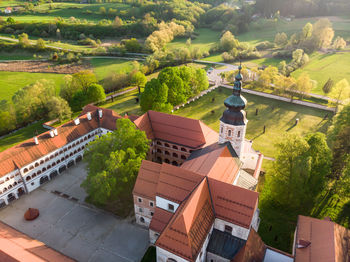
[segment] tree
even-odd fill
[[[70,119],[72,113],[67,101],[60,97],[52,97],[47,101],[46,105],[48,112],[48,116],[50,120],[58,118],[61,121],[68,119]]]
[[[280,62],[278,68],[279,73],[285,76],[287,75],[287,65],[285,60],[284,60]]]
[[[132,38],[130,39],[129,39],[124,42],[126,50],[129,52],[140,52],[142,48],[140,44],[136,38]]]
[[[341,102],[347,104],[345,103],[349,103],[350,97],[350,87],[349,83],[346,79],[342,79],[336,84],[328,95],[331,98],[335,100],[335,102],[330,100],[329,103],[333,105],[335,104],[336,106],[336,110],[338,110],[338,107]]]
[[[274,83],[275,80],[277,75],[278,75],[278,70],[277,68],[272,66],[269,66],[263,70],[260,71],[259,74],[258,82],[262,85],[266,87],[270,87],[270,85]]]
[[[334,82],[330,77],[324,85],[322,89],[325,94],[329,94],[327,93],[331,92],[332,89],[334,85]]]
[[[90,85],[87,90],[87,100],[89,103],[93,102],[97,102],[104,101],[106,98],[105,92],[103,87],[101,85],[94,83]]]
[[[303,38],[306,39],[311,37],[313,32],[313,25],[311,23],[307,23],[303,28]]]
[[[345,40],[341,37],[339,36],[334,40],[333,47],[334,49],[341,50],[345,48],[347,44]]]
[[[101,6],[103,7],[100,7],[99,12],[100,14],[105,15],[107,14],[105,7]]]
[[[274,161],[271,167],[267,169],[266,182],[272,200],[280,206],[285,208],[289,208],[303,212],[311,209],[317,196],[322,190],[326,183],[326,175],[330,172],[331,158],[331,152],[327,145],[325,135],[320,133],[308,135],[304,138],[298,135],[287,135],[276,145],[277,151],[276,161]]]
[[[306,97],[311,91],[314,86],[313,81],[312,81],[307,73],[302,73],[298,78],[296,82],[296,88],[301,98],[302,100],[306,94]]]
[[[332,25],[330,21],[326,18],[318,20],[314,25],[313,28],[314,41],[318,42],[317,43],[319,48],[325,48],[329,47],[332,42],[334,35],[334,30],[332,29]]]
[[[145,86],[144,92],[141,95],[141,99],[140,103],[141,109],[145,112],[149,110],[154,110],[162,112],[170,112],[172,108],[172,105],[168,103],[168,88],[165,84],[161,84],[161,82],[157,79],[152,79],[152,80],[148,82]]]
[[[145,87],[146,82],[147,84],[147,79],[145,75],[141,72],[139,71],[134,74],[133,75],[131,79],[131,84],[137,86],[138,88],[138,92],[140,96],[141,93],[141,88]]]
[[[72,77],[71,84],[70,84],[72,89],[77,90],[81,90],[85,93],[86,93],[89,86],[94,83],[97,83],[97,80],[95,74],[90,70],[84,70],[73,74]]]
[[[28,36],[26,33],[23,33],[19,35],[18,37],[19,43],[18,41],[19,45],[23,48],[27,48],[26,47],[30,46],[30,44]]]
[[[277,46],[284,47],[288,42],[288,37],[286,33],[282,32],[283,33],[277,33],[275,37],[274,42]]]
[[[38,50],[42,50],[45,49],[45,41],[41,38],[39,38],[36,43],[36,47]]]
[[[132,209],[132,192],[142,160],[146,158],[147,153],[149,149],[150,142],[143,131],[138,130],[134,124],[128,119],[117,119],[117,129],[113,132],[107,134],[98,138],[87,146],[86,152],[83,158],[87,164],[87,169],[88,173],[87,177],[81,186],[86,190],[89,200],[96,204],[106,206],[117,206],[117,203],[123,207],[116,211],[122,212],[127,208],[129,211],[123,214],[127,215]]]
[[[226,31],[223,35],[220,40],[220,48],[222,51],[226,51],[228,52],[232,50],[233,48],[237,48],[239,46],[239,42],[230,31]]]
[[[119,27],[123,25],[123,23],[122,19],[118,16],[116,16],[114,20],[114,25],[117,27]]]

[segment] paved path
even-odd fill
[[[130,92],[135,90],[136,88],[137,90],[137,87],[133,87],[133,88],[128,89],[114,94],[112,95],[107,96],[106,99],[107,100],[112,99],[112,97],[114,98]]]
[[[98,262],[107,261],[130,262],[139,262],[148,247],[149,239],[147,230],[125,220],[120,219],[111,214],[95,208],[91,208],[82,203],[87,193],[79,186],[86,176],[84,164],[80,163],[65,172],[36,190],[27,195],[23,195],[20,199],[16,200],[6,207],[0,210],[0,220],[20,231],[40,241],[62,253],[78,261]],[[34,221],[25,221],[23,217],[24,212],[30,207],[38,208],[40,212],[40,216]],[[56,190],[79,199],[78,201],[72,201],[53,193],[51,193]]]

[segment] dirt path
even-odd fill
[[[41,73],[47,73],[68,74],[72,74],[83,70],[90,69],[91,67],[90,63],[86,62],[79,64],[75,63],[69,64],[57,64],[50,61],[33,61],[27,60],[29,61],[8,61],[0,62],[0,71],[20,72]]]

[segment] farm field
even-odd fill
[[[54,21],[56,17],[60,17],[65,20],[70,20],[72,16],[76,19],[85,19],[89,22],[97,22],[103,19],[114,19],[114,17],[109,17],[106,15],[102,15],[98,13],[101,6],[105,7],[107,11],[109,8],[118,9],[119,11],[124,10],[130,8],[130,6],[126,4],[118,3],[109,3],[91,4],[69,3],[53,3],[51,4],[42,4],[34,8],[35,13],[27,14],[17,14],[15,13],[11,15],[16,21],[21,22],[43,22]],[[3,7],[9,6],[3,3],[0,5]],[[10,6],[15,6],[18,4],[12,4]],[[19,4],[23,4],[23,2],[19,2]],[[91,11],[91,13],[87,12]]]
[[[292,77],[297,77],[303,73],[309,73],[310,78],[317,81],[317,88],[311,91],[314,93],[323,95],[322,87],[330,77],[336,82],[337,82],[345,78],[350,82],[350,52],[338,52],[340,53],[329,54],[325,54],[317,53],[313,54],[310,58],[310,62],[303,67],[299,69],[292,73]]]
[[[6,99],[10,101],[12,97],[18,89],[22,88],[27,85],[32,84],[39,80],[43,79],[52,80],[55,84],[58,91],[63,81],[64,74],[39,73],[14,72],[0,71],[0,100]]]

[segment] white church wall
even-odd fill
[[[244,228],[242,227],[231,223],[218,218],[216,218],[214,224],[214,228],[223,232],[225,232],[225,225],[230,226],[232,229],[232,235],[241,239],[247,240],[249,235],[250,229]]]
[[[162,198],[158,196],[156,196],[156,206],[163,209],[173,213],[175,213],[179,205],[179,204],[176,203],[166,199]],[[169,209],[169,204],[174,206],[174,210]]]
[[[161,248],[157,246],[156,248],[157,260],[155,261],[160,262],[166,262],[170,261],[167,259],[173,259],[173,261],[180,262],[187,262],[190,260],[187,260],[181,257],[175,255],[166,250]]]

